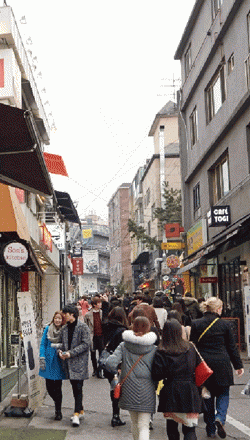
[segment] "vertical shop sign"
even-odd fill
[[[21,324],[21,329],[23,340],[25,355],[27,372],[28,382],[29,406],[30,409],[33,410],[41,404],[42,397],[42,382],[39,376],[39,354],[37,340],[36,327],[33,306],[31,294],[30,292],[18,292],[17,298],[20,318]]]
[[[83,258],[74,258],[72,259],[73,269],[73,275],[83,275]]]

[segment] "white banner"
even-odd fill
[[[98,251],[96,250],[84,250],[83,253],[83,261],[84,267],[83,272],[84,274],[88,273],[89,274],[94,273],[98,273],[99,271],[99,260]]]
[[[27,373],[28,381],[29,403],[29,407],[32,411],[41,404],[42,394],[42,381],[39,375],[39,353],[37,341],[37,336],[33,305],[31,294],[30,292],[18,292],[17,297],[19,312],[21,323],[21,328],[23,339],[25,354]]]

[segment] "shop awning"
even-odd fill
[[[81,226],[81,223],[76,209],[69,194],[65,192],[55,191],[55,195],[58,203],[58,207],[61,213],[64,217],[64,218],[70,222],[77,223]]]
[[[19,238],[28,241],[30,240],[30,236],[28,228],[25,217],[22,210],[17,198],[14,188],[0,183],[0,233],[6,233],[15,232],[18,234]]]
[[[149,251],[145,251],[141,253],[140,253],[136,259],[132,262],[132,265],[137,264],[146,264],[148,262],[149,258]]]
[[[0,104],[0,182],[24,189],[44,195],[53,195],[53,188],[40,146],[31,117],[30,112],[3,104]]]
[[[200,258],[198,258],[182,267],[179,269],[178,270],[176,274],[178,275],[190,270],[195,267],[199,265],[202,259],[202,257]]]
[[[0,183],[0,243],[4,244],[10,241],[16,240],[22,242],[28,248],[29,258],[21,270],[28,270],[37,271],[41,275],[43,274],[41,267],[32,247],[30,243],[31,238],[29,232],[25,217],[22,210],[17,198],[14,188]]]

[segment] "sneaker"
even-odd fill
[[[75,414],[72,419],[72,423],[73,427],[78,427],[80,424],[79,416]]]
[[[227,435],[225,430],[222,424],[219,420],[216,420],[215,423],[219,437],[223,439],[226,438],[226,434]]]
[[[153,430],[153,422],[151,419],[149,425],[149,430]]]
[[[79,414],[78,418],[80,419],[78,420],[84,419],[84,410],[82,410]],[[73,421],[73,419],[75,415],[73,415],[70,420]]]

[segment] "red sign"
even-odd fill
[[[218,277],[200,277],[200,278],[199,282],[202,283],[217,283],[218,281]]]
[[[174,223],[170,224],[166,224],[165,227],[165,234],[166,238],[176,237],[180,237],[180,233],[183,232],[184,232],[184,228],[179,225],[181,224],[177,223]]]
[[[41,240],[51,253],[52,251],[52,237],[45,224],[44,224],[41,226],[42,230],[42,240]]]
[[[48,171],[53,174],[57,174],[68,177],[68,174],[63,160],[61,156],[44,152],[44,158]]]
[[[72,258],[73,268],[73,275],[83,275],[83,258]]]
[[[4,86],[4,59],[0,59],[0,88],[3,88]]]

